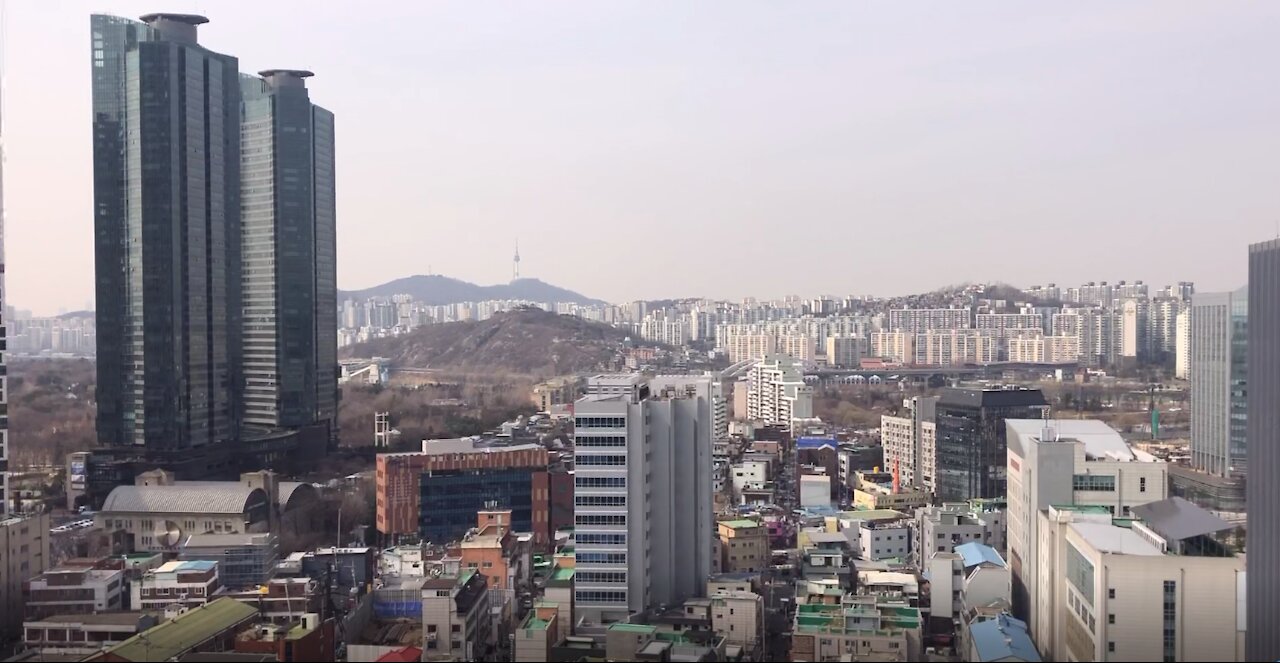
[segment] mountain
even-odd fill
[[[365,299],[372,297],[388,297],[398,294],[408,294],[418,301],[433,305],[438,305],[472,301],[497,300],[525,300],[535,302],[557,302],[587,304],[603,304],[604,302],[531,278],[519,279],[507,284],[483,286],[439,275],[414,275],[362,290],[338,291],[339,302],[348,298]]]
[[[469,321],[427,325],[401,336],[377,339],[343,348],[340,353],[343,358],[362,357],[386,357],[395,368],[426,368],[469,373],[509,373],[543,377],[609,369],[623,347],[627,332],[608,325],[544,311],[536,308],[523,308],[498,314],[484,321]]]

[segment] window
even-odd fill
[[[1073,545],[1067,544],[1067,570],[1066,577],[1088,604],[1092,606],[1094,602],[1093,592],[1094,584],[1094,567]]]
[[[943,533],[938,533],[936,537],[938,540],[942,540],[945,538],[945,534]]]
[[[1073,475],[1073,490],[1087,492],[1115,492],[1115,476],[1111,475],[1102,475],[1084,474],[1084,475]]]
[[[577,417],[575,421],[575,427],[580,428],[624,428],[626,424],[625,417]]]
[[[626,515],[591,514],[580,514],[575,517],[575,526],[626,526]]]
[[[1114,625],[1116,623],[1115,614],[1111,613],[1112,614],[1108,614],[1108,624]]]
[[[574,478],[576,488],[626,488],[626,477],[600,477],[578,476]]]
[[[1115,648],[1115,642],[1113,641],[1108,641],[1107,646],[1107,651],[1113,653],[1116,651]]]
[[[575,505],[585,507],[597,506],[610,507],[625,507],[627,498],[625,495],[577,495],[575,498]]]
[[[1140,477],[1139,482],[1139,488],[1140,492],[1146,492],[1146,477]]]
[[[460,631],[460,625],[458,624],[452,624],[451,627],[451,633],[459,633]]]
[[[1108,598],[1111,599],[1115,599],[1116,597],[1116,593],[1114,588],[1109,588],[1108,591]]]
[[[624,466],[627,462],[627,457],[623,455],[577,455],[575,458],[575,464],[581,466]]]
[[[1164,581],[1163,586],[1163,660],[1167,662],[1176,661],[1176,641],[1177,635],[1176,628],[1177,606],[1177,581]]]
[[[575,592],[575,598],[576,602],[585,604],[596,603],[626,603],[626,591],[581,590]]]
[[[595,448],[602,447],[626,447],[626,436],[580,436],[575,439],[575,445],[581,447],[591,447]]]
[[[627,573],[623,571],[605,571],[583,570],[580,569],[575,572],[574,577],[575,583],[625,583],[627,580]]]
[[[626,542],[626,534],[621,533],[615,534],[604,534],[580,533],[575,535],[575,542],[580,545],[624,545]]]

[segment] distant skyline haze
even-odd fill
[[[312,98],[336,114],[338,285],[354,291],[415,274],[435,273],[488,286],[510,280],[514,241],[520,239],[520,273],[603,300],[844,294],[904,295],[966,281],[1075,284],[1089,280],[1195,281],[1199,290],[1233,290],[1246,282],[1247,244],[1276,237],[1280,206],[1274,192],[1280,157],[1280,93],[1273,81],[1280,50],[1280,4],[1179,2],[1043,4],[1004,2],[917,4],[706,2],[379,3],[375,6],[302,2],[0,2],[3,6],[6,303],[41,314],[82,308],[94,293],[89,14],[202,13],[201,45],[239,58],[240,69],[307,68]]]

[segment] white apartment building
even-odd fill
[[[947,366],[995,362],[998,356],[998,340],[993,336],[987,336],[974,329],[952,329],[948,330],[932,330],[916,334],[914,342],[914,358],[912,363],[933,366]]]
[[[756,360],[777,352],[777,339],[775,335],[767,332],[755,325],[720,325],[717,329],[717,343],[726,353],[729,359],[733,363],[750,360]]]
[[[888,316],[887,329],[894,331],[905,331],[915,333],[919,333],[931,330],[946,330],[967,329],[972,327],[972,311],[967,308],[936,308],[932,309],[891,309]]]
[[[1039,625],[1034,641],[1047,661],[1245,661],[1245,563],[1211,538],[1214,533],[1232,527],[1187,501],[1175,498],[1134,508],[1136,520],[1122,524],[1100,507],[1052,507],[1038,514],[1038,536],[1043,545],[1036,614]]]
[[[1046,627],[1037,612],[1038,594],[1045,576],[1040,567],[1041,559],[1040,540],[1036,533],[1037,516],[1054,506],[1095,506],[1126,518],[1135,507],[1165,499],[1168,491],[1167,464],[1145,452],[1130,447],[1115,430],[1099,420],[1067,420],[1007,419],[1007,441],[1008,558],[1012,574],[1014,616],[1027,621],[1036,642],[1040,642],[1040,630]]]
[[[745,487],[751,484],[762,484],[770,480],[769,471],[769,463],[762,461],[754,461],[748,460],[730,466],[730,478],[736,494],[740,494]]]
[[[1191,309],[1187,308],[1180,312],[1177,317],[1176,324],[1175,377],[1179,379],[1189,379],[1191,372]]]
[[[934,421],[937,397],[916,396],[903,400],[903,412],[901,416],[882,415],[881,440],[886,468],[890,471],[897,469],[901,485],[929,492],[933,492],[936,463],[936,426]]]
[[[975,328],[982,330],[997,330],[1034,328],[1043,330],[1044,322],[1043,316],[1038,313],[980,313],[975,316]]]
[[[866,349],[866,340],[860,336],[831,336],[826,339],[825,353],[828,365],[849,368],[858,367]]]
[[[765,358],[752,367],[748,375],[748,389],[747,418],[768,425],[780,425],[790,431],[794,421],[813,418],[812,400],[813,388],[804,382],[802,363],[785,355],[774,354]]]
[[[575,554],[574,623],[583,617],[595,624],[625,621],[631,614],[660,605],[676,605],[690,597],[702,595],[711,569],[713,518],[712,514],[714,407],[718,383],[710,378],[664,376],[645,381],[641,375],[599,376],[588,380],[588,395],[575,402]]]
[[[691,325],[685,317],[669,317],[661,313],[651,313],[642,320],[639,330],[640,336],[645,339],[669,345],[678,346],[687,345],[692,337]]]
[[[814,338],[804,333],[784,333],[777,336],[776,348],[778,353],[792,357],[805,365],[813,365],[816,360],[816,342]]]
[[[899,363],[913,363],[915,358],[915,333],[900,331],[880,331],[871,333],[871,355],[889,361]]]

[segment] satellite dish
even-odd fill
[[[165,520],[161,528],[155,532],[154,537],[158,545],[168,548],[176,546],[180,541],[183,533],[177,523]]]

